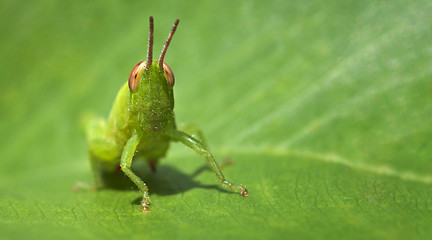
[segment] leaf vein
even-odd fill
[[[424,175],[420,174],[410,171],[404,171],[398,170],[390,166],[384,165],[372,165],[359,161],[351,161],[333,153],[319,153],[310,151],[298,150],[293,150],[277,148],[257,147],[245,147],[241,148],[231,149],[225,148],[222,150],[223,154],[231,153],[263,154],[267,154],[273,156],[292,156],[314,160],[341,165],[357,170],[385,176],[394,177],[398,178],[402,180],[432,185],[432,175]]]

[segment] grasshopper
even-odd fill
[[[209,151],[201,132],[196,128],[188,134],[177,129],[173,110],[174,106],[173,88],[175,80],[173,72],[169,66],[163,61],[170,43],[180,20],[177,19],[164,45],[158,60],[153,60],[153,36],[154,28],[153,17],[149,16],[150,26],[147,55],[147,60],[139,62],[131,71],[128,81],[119,91],[107,121],[99,117],[88,117],[84,123],[85,134],[88,144],[91,164],[95,179],[94,187],[100,188],[105,186],[104,173],[113,173],[121,171],[138,187],[143,194],[141,205],[143,213],[149,211],[150,207],[149,191],[144,181],[131,170],[133,158],[139,156],[149,163],[150,168],[154,171],[160,158],[165,156],[171,141],[182,143],[204,157],[216,176],[217,180],[230,190],[238,189],[241,196],[248,196],[248,190],[240,184],[236,184],[226,180],[213,156]]]

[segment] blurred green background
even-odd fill
[[[428,1],[113,1],[20,1],[2,0],[0,6],[0,239],[82,239],[153,239],[157,238],[218,239],[284,239],[288,238],[397,239],[429,238],[432,234],[432,142],[432,67],[432,4]],[[92,182],[85,141],[78,124],[80,114],[88,110],[107,117],[117,91],[126,81],[132,67],[146,57],[149,15],[155,16],[155,53],[157,57],[175,19],[181,20],[166,57],[176,77],[175,94],[177,123],[192,122],[201,125],[216,158],[232,157],[234,164],[223,170],[228,179],[247,185],[251,195],[247,198],[223,191],[210,171],[202,171],[206,163],[193,152],[175,143],[155,175],[142,165],[151,194],[152,209],[149,214],[139,213],[137,203],[141,194],[135,191],[110,190],[72,193],[72,186],[79,181]]]

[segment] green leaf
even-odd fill
[[[0,239],[162,239],[284,239],[288,238],[339,239],[429,239],[432,233],[432,142],[432,67],[432,5],[427,1],[384,1],[198,1],[157,2],[83,1],[1,1],[0,6],[0,133]],[[77,181],[92,182],[85,141],[78,124],[79,115],[89,110],[107,117],[117,91],[126,81],[132,67],[146,56],[149,14],[155,17],[155,55],[161,49],[174,20],[180,18],[180,24],[165,58],[175,73],[176,118],[179,124],[192,122],[201,126],[215,156],[220,159],[230,156],[234,164],[222,169],[228,179],[246,185],[251,193],[247,198],[225,191],[206,168],[205,161],[181,145],[174,144],[155,175],[144,165],[136,164],[150,188],[152,208],[149,214],[138,212],[141,194],[135,190],[109,190],[73,193],[72,188]]]

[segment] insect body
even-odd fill
[[[151,168],[155,170],[156,164],[161,157],[165,156],[171,141],[181,142],[199,154],[205,157],[219,182],[231,190],[238,189],[242,196],[248,196],[248,190],[241,185],[232,183],[226,180],[204,142],[200,131],[196,130],[190,134],[177,130],[173,111],[174,103],[173,95],[174,77],[172,70],[163,60],[179,21],[176,21],[169,35],[158,60],[153,60],[153,17],[150,17],[150,31],[147,55],[147,60],[139,63],[132,69],[128,82],[119,91],[107,122],[101,118],[89,117],[84,123],[92,167],[95,177],[95,186],[99,188],[105,186],[105,179],[102,173],[116,173],[120,168],[143,193],[141,205],[145,213],[149,210],[149,192],[145,183],[132,171],[131,167],[134,156],[140,156],[148,162]],[[190,135],[200,136],[201,140],[195,138]]]

